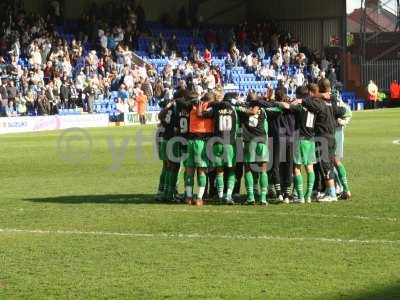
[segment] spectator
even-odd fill
[[[295,85],[299,87],[299,86],[303,86],[305,83],[305,78],[304,73],[299,70],[296,70],[295,76],[294,77],[294,81]]]
[[[274,55],[272,60],[273,62],[273,64],[276,70],[280,70],[283,64],[283,60],[281,51],[277,51],[275,55]]]
[[[68,94],[70,98],[69,104],[69,108],[75,109],[78,104],[79,100],[79,92],[73,82],[71,78],[68,85],[69,89]]]
[[[148,52],[151,59],[152,59],[156,58],[157,52],[156,46],[153,40],[151,41],[150,42],[148,48]]]
[[[233,82],[232,75],[232,68],[234,67],[234,63],[230,54],[228,53],[225,60],[225,78],[224,78],[226,83],[231,83]]]
[[[146,107],[148,99],[147,98],[143,91],[140,90],[139,93],[136,98],[137,111],[139,115],[139,119],[141,124],[144,125],[146,124],[146,115],[145,117],[146,111]]]
[[[216,87],[216,81],[214,76],[210,71],[207,76],[205,81],[207,89],[208,89],[208,91],[212,92]]]
[[[61,107],[64,108],[70,108],[70,90],[67,84],[67,82],[63,81],[61,86],[60,89],[60,95]]]
[[[368,92],[367,108],[370,109],[376,109],[377,107],[378,95],[379,95],[378,91],[378,87],[373,80],[370,80],[370,81],[367,88]]]
[[[100,48],[100,51],[102,51],[108,48],[108,37],[105,32],[104,30],[100,29],[98,32]]]
[[[211,51],[207,48],[206,47],[204,54],[203,59],[204,57],[204,61],[210,65],[211,65],[212,60],[212,56]]]
[[[317,81],[320,74],[320,70],[321,71],[318,66],[316,62],[314,61],[311,66],[311,78],[313,82],[316,82]]]
[[[8,101],[15,101],[17,94],[17,90],[14,84],[14,82],[13,80],[9,80],[8,82],[7,91],[7,95]]]
[[[162,33],[160,33],[157,43],[158,55],[159,55],[164,58],[167,56],[168,51],[167,47],[167,43],[165,39],[164,38]]]
[[[272,54],[275,55],[278,51],[280,47],[279,44],[279,35],[276,33],[274,33],[271,37],[271,46]]]
[[[178,48],[178,43],[179,43],[175,34],[173,34],[171,38],[168,42],[168,50],[170,51],[169,54],[170,55],[172,55],[172,53],[178,53],[179,49]]]
[[[9,117],[15,117],[17,116],[17,112],[14,107],[14,103],[11,99],[8,104],[5,110],[6,116]]]
[[[37,112],[39,116],[43,116],[51,114],[50,113],[50,106],[48,101],[44,94],[40,93],[39,92],[38,97],[35,105],[37,108]]]
[[[146,97],[148,102],[154,105],[153,98],[153,89],[151,84],[148,79],[149,78],[145,78],[142,83],[141,88],[141,89]]]
[[[332,87],[335,88],[337,84],[337,79],[336,70],[333,68],[332,67],[329,71],[328,75],[328,79],[331,83]]]
[[[259,47],[257,49],[257,53],[260,60],[260,61],[264,60],[265,56],[265,50],[263,42],[260,42]]]
[[[35,115],[36,114],[35,109],[35,103],[34,94],[32,92],[28,92],[23,98],[25,101],[26,108],[27,110],[27,114],[31,116]]]
[[[327,72],[329,68],[329,62],[324,55],[321,61],[321,70],[325,72]]]
[[[89,80],[87,87],[84,90],[82,95],[83,105],[85,109],[88,113],[93,113],[94,109],[94,102],[96,94],[94,83],[92,80]]]
[[[155,84],[154,91],[154,96],[156,104],[161,102],[163,98],[165,93],[164,86],[161,79],[158,79]]]
[[[393,80],[390,85],[390,99],[393,100],[391,101],[400,99],[400,87],[397,81],[398,80]]]
[[[0,78],[0,94],[2,102],[2,105],[4,108],[8,106],[8,96],[7,87],[4,79],[3,82]]]
[[[113,120],[116,122],[123,122],[124,120],[124,115],[127,113],[129,113],[129,105],[123,99],[119,98],[117,98],[117,102],[116,107],[117,115],[115,119]]]
[[[16,98],[16,107],[17,115],[20,116],[25,116],[27,112],[26,99],[23,97],[22,97],[21,93],[19,93]]]

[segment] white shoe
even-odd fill
[[[306,200],[305,198],[305,203],[310,204],[312,203],[312,199],[311,198],[307,198]]]
[[[304,198],[294,201],[295,204],[305,204],[306,203]]]
[[[284,201],[283,196],[282,195],[278,195],[280,196],[275,200],[279,203],[283,203]]]
[[[290,199],[287,197],[283,199],[283,203],[286,204],[290,204]]]
[[[338,195],[342,194],[343,190],[343,188],[341,186],[337,185],[336,186],[336,194]]]
[[[318,199],[318,202],[322,203],[326,203],[337,202],[337,197],[332,197],[328,195],[326,195],[323,197]]]
[[[226,204],[231,206],[234,205],[235,205],[235,203],[233,199],[226,199]]]

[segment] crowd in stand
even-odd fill
[[[109,97],[113,92],[118,94],[116,100],[116,114],[138,110],[138,103],[155,106],[162,99],[171,99],[176,88],[192,83],[200,90],[213,90],[216,86],[232,83],[232,69],[238,66],[244,67],[247,72],[255,74],[259,80],[276,80],[288,89],[294,91],[297,86],[326,77],[333,83],[337,82],[335,69],[336,65],[323,58],[316,63],[317,57],[288,34],[279,34],[278,28],[273,22],[265,22],[253,26],[245,23],[230,29],[218,29],[208,28],[196,22],[189,24],[187,16],[180,10],[180,16],[184,19],[181,26],[193,31],[193,41],[201,40],[206,47],[202,52],[194,41],[184,52],[180,48],[176,35],[167,40],[163,35],[153,36],[146,24],[145,10],[131,1],[123,1],[115,6],[111,1],[100,7],[93,5],[81,19],[76,28],[71,28],[63,22],[59,4],[55,1],[51,1],[48,16],[42,16],[25,13],[18,0],[11,5],[2,9],[10,13],[3,15],[0,37],[0,111],[2,116],[44,115],[57,114],[60,109],[80,109],[84,112],[93,113],[95,100],[100,96]],[[149,62],[154,58],[167,58],[168,62],[160,72],[150,62],[146,63],[133,52],[138,49],[138,41],[141,36],[148,36],[152,37],[147,51]],[[224,52],[224,69],[213,64],[213,54]],[[268,85],[264,91],[268,93]]]

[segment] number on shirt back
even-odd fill
[[[258,115],[253,115],[255,116],[250,116],[249,119],[249,127],[253,127],[254,128],[258,126],[259,120]]]
[[[173,112],[171,110],[169,111],[168,112],[165,118],[165,122],[168,124],[171,124],[171,120]]]
[[[184,134],[188,132],[188,120],[185,118],[181,118],[180,121],[180,130],[182,134]]]
[[[306,126],[308,128],[314,128],[314,124],[315,116],[313,113],[309,112],[307,113]]]
[[[231,131],[232,129],[232,117],[228,115],[225,116],[221,115],[219,119],[219,131],[223,132],[227,131]]]

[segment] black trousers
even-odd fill
[[[236,165],[235,173],[236,181],[234,191],[233,193],[236,194],[240,194],[241,183],[244,172],[244,165],[242,162],[238,162]]]
[[[377,101],[372,101],[368,100],[367,103],[367,109],[376,109],[378,108],[378,104]]]
[[[285,161],[280,163],[280,172],[281,186],[283,191],[284,191],[291,187],[293,180],[294,157],[294,146],[292,142],[291,141],[287,141],[286,146],[286,157]]]
[[[323,192],[326,188],[325,184],[325,180],[334,179],[334,161],[336,149],[336,142],[335,137],[330,135],[319,137],[316,138],[316,153],[317,161],[315,173],[316,177],[314,188],[314,190]]]
[[[272,151],[272,166],[269,172],[270,179],[272,184],[277,185],[281,185],[281,190],[284,190],[292,185],[293,177],[293,170],[294,162],[293,164],[294,147],[292,142],[289,137],[283,137],[279,138],[274,138],[273,142]]]
[[[139,116],[140,124],[145,125],[146,123],[146,119],[145,115],[141,115]]]

